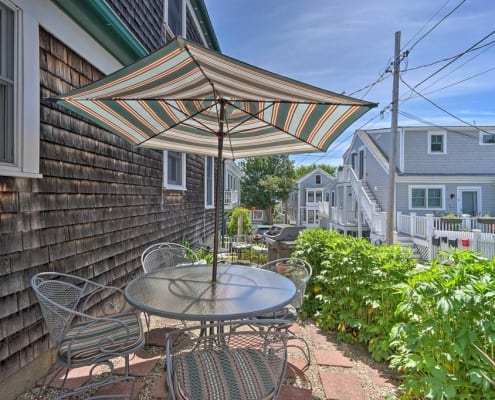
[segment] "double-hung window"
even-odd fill
[[[439,186],[426,186],[422,187],[416,186],[412,186],[410,189],[410,209],[443,209],[444,188]]]
[[[429,132],[428,137],[429,146],[428,149],[428,154],[445,154],[447,153],[446,148],[446,134],[442,132],[438,133],[439,132]]]
[[[212,208],[214,205],[214,157],[210,156],[206,156],[205,159],[205,208]]]
[[[10,0],[0,0],[0,175],[39,178],[40,115],[40,77],[38,23],[32,16],[26,16],[24,10],[20,8]]]
[[[182,152],[170,151],[164,151],[164,163],[163,161],[164,169],[164,187],[168,189],[181,190],[186,190],[186,154]]]

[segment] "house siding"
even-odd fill
[[[385,171],[373,155],[366,148],[365,152],[366,166],[365,175],[367,184],[374,194],[378,202],[382,209],[386,209],[388,202],[388,171]]]
[[[187,191],[167,191],[162,188],[163,156],[161,151],[134,147],[122,139],[85,121],[64,109],[42,100],[40,110],[40,171],[43,179],[31,179],[0,176],[0,318],[0,366],[2,382],[48,350],[50,345],[39,307],[30,286],[30,278],[39,271],[57,271],[75,274],[105,284],[122,287],[133,277],[141,273],[140,256],[145,247],[156,241],[180,241],[185,238],[192,242],[201,242],[210,238],[214,229],[214,210],[206,210],[204,206],[204,157],[197,155],[187,155]],[[40,75],[41,97],[46,98],[101,78],[103,74],[48,32],[40,28]]]
[[[108,3],[119,17],[124,21],[131,31],[143,45],[150,52],[155,50],[164,44],[164,39],[162,23],[164,12],[164,0],[148,0],[144,1],[126,0],[107,0]]]

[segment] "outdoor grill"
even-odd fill
[[[277,225],[272,225],[269,231],[265,233],[265,239],[268,250],[268,261],[272,261],[277,259],[290,257],[294,247],[294,242],[300,231],[305,228],[301,226],[297,226],[281,224],[275,224]]]

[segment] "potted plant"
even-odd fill
[[[459,216],[453,213],[449,213],[441,217],[441,221],[444,223],[455,224],[461,223],[462,222],[462,218]]]
[[[495,216],[491,216],[489,212],[485,212],[483,215],[477,218],[477,221],[482,224],[495,224]]]

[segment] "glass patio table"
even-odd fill
[[[223,321],[247,318],[265,314],[280,309],[291,301],[295,295],[296,289],[294,283],[286,277],[273,272],[246,266],[231,264],[219,264],[217,272],[217,282],[211,282],[212,270],[212,265],[198,265],[178,266],[154,271],[136,278],[129,283],[125,290],[125,297],[130,304],[146,313],[158,316],[183,320],[204,321]]]

